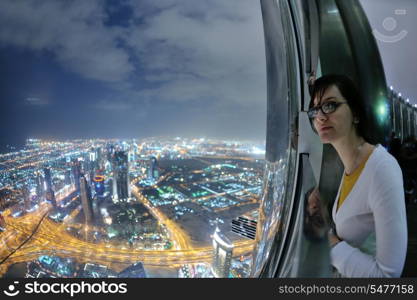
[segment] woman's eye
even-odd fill
[[[336,104],[332,102],[330,103],[325,104],[325,109],[330,110],[334,108],[335,105]]]

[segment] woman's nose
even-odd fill
[[[319,110],[316,117],[317,120],[323,121],[327,120],[327,115],[325,114],[320,110]]]

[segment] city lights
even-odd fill
[[[258,210],[264,165],[262,145],[247,142],[177,138],[172,139],[150,138],[142,140],[90,140],[52,141],[30,139],[21,151],[0,155],[0,162],[4,167],[0,171],[0,209],[1,223],[0,242],[10,245],[0,250],[2,257],[7,256],[11,249],[17,248],[35,229],[37,234],[26,242],[27,247],[20,249],[0,266],[0,275],[5,276],[14,263],[24,263],[27,267],[20,277],[130,277],[148,277],[146,269],[150,266],[168,274],[174,273],[180,277],[210,277],[219,276],[219,269],[224,276],[246,277],[249,273],[248,264],[240,261],[241,256],[249,256],[253,248],[253,239],[231,230],[232,221],[245,213]],[[233,244],[233,254],[228,252],[227,266],[222,265],[224,255],[218,256],[213,270],[213,238],[221,246],[226,240]]]

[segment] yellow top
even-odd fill
[[[360,175],[365,166],[368,159],[372,153],[374,151],[371,151],[368,155],[358,167],[354,171],[351,175],[348,175],[344,174],[343,177],[343,181],[340,193],[337,209],[338,210],[352,189]]]

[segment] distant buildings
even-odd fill
[[[84,263],[79,263],[73,259],[64,258],[57,256],[48,256],[44,255],[33,261],[27,264],[25,277],[30,278],[146,278],[147,276],[142,263],[138,262],[130,266],[118,273],[107,266],[90,262]]]
[[[72,164],[72,170],[75,184],[77,192],[78,191],[80,190],[80,183],[81,169],[81,165],[79,161],[78,160],[74,160]]]
[[[148,170],[148,179],[151,180],[155,180],[159,177],[158,166],[156,157],[151,156],[153,157],[150,158],[150,162]]]
[[[100,175],[96,175],[93,180],[94,184],[95,192],[97,197],[103,197],[104,195],[105,190],[104,181],[104,176]]]
[[[80,181],[80,191],[81,201],[85,217],[86,223],[88,224],[92,224],[94,220],[93,210],[92,206],[92,202],[91,191],[87,181],[84,176],[81,176]]]
[[[234,249],[230,241],[219,232],[215,233],[212,241],[207,232],[218,223],[232,222],[229,217],[242,209],[257,207],[257,195],[262,187],[263,163],[246,155],[247,151],[226,143],[204,144],[197,140],[183,140],[179,139],[165,141],[142,141],[139,148],[137,144],[122,147],[119,141],[91,140],[69,141],[64,143],[42,142],[28,150],[7,156],[0,156],[0,162],[6,172],[0,173],[0,209],[5,210],[6,219],[19,223],[21,214],[40,216],[48,207],[40,203],[25,211],[23,203],[25,187],[29,188],[30,200],[35,203],[35,191],[39,199],[51,199],[53,191],[59,207],[47,215],[57,226],[57,231],[50,239],[60,239],[63,231],[82,242],[87,241],[110,247],[104,253],[109,255],[122,249],[151,250],[176,249],[168,227],[151,212],[160,210],[173,224],[178,223],[193,237],[193,243],[213,243],[213,261],[199,264],[191,263],[181,268],[182,276],[189,277],[240,277],[235,259],[231,259]],[[118,272],[109,269],[113,264],[102,266],[97,264],[94,251],[88,252],[82,262],[75,260],[70,261],[72,252],[53,251],[49,243],[44,244],[45,253],[64,255],[63,259],[50,259],[46,257],[27,266],[28,276],[37,277],[108,277],[137,278],[149,276],[140,262]],[[254,236],[256,227],[247,216],[248,222],[237,217],[233,232],[250,238]],[[129,186],[135,189],[135,197],[124,203],[111,202],[111,195],[120,200],[130,197]],[[189,262],[179,257],[178,265]],[[160,261],[166,265],[163,255]],[[31,225],[22,222],[22,226]],[[231,152],[235,157],[228,157]],[[75,192],[74,185],[78,186]]]
[[[31,208],[31,204],[30,193],[29,188],[26,186],[22,188],[22,193],[23,197],[24,205],[25,210],[27,211]]]
[[[140,262],[138,262],[128,267],[119,273],[117,277],[120,278],[146,278],[147,276],[144,268],[142,263]]]
[[[130,198],[130,192],[129,171],[128,157],[125,151],[115,151],[113,159],[113,197],[119,200],[126,199]]]
[[[82,272],[82,277],[85,278],[115,278],[117,277],[117,273],[106,266],[92,263],[86,263]]]
[[[44,180],[42,175],[41,172],[37,171],[36,171],[35,175],[36,189],[36,194],[39,200],[43,198],[44,194]]]
[[[213,256],[212,269],[213,273],[216,278],[228,278],[230,272],[231,262],[233,250],[233,245],[227,237],[222,234],[217,227],[213,236]]]
[[[51,204],[55,207],[57,207],[57,205],[55,197],[55,193],[53,189],[53,185],[52,181],[51,172],[49,168],[44,168],[45,188],[46,186],[45,193],[45,197],[47,201],[51,202]]]
[[[65,185],[71,185],[72,181],[71,183],[71,171],[72,170],[69,169],[65,170],[64,177],[64,181]]]

